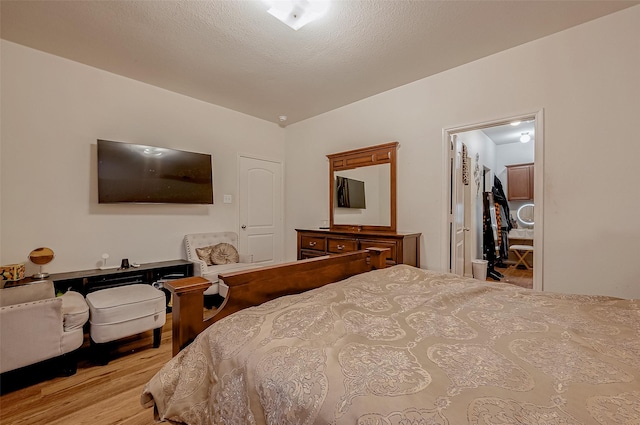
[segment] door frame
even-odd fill
[[[242,158],[246,158],[251,159],[279,164],[281,174],[280,189],[281,195],[279,225],[279,235],[280,245],[277,254],[280,262],[284,261],[285,248],[284,227],[285,202],[284,183],[285,177],[284,162],[283,160],[272,157],[243,153],[237,153],[237,169],[236,192],[237,196],[236,209],[236,227],[238,235],[238,239],[239,249],[248,247],[241,247],[241,236],[240,198],[240,194],[241,164]]]
[[[443,179],[443,209],[442,213],[443,221],[443,235],[441,249],[443,253],[441,266],[443,270],[451,272],[450,266],[451,262],[451,243],[449,207],[451,204],[452,184],[449,164],[451,164],[452,152],[450,148],[452,135],[459,133],[477,130],[481,130],[485,128],[508,124],[513,121],[535,120],[534,172],[534,197],[535,201],[534,220],[534,262],[533,268],[534,272],[533,290],[544,291],[544,260],[543,256],[544,238],[544,135],[544,109],[542,108],[534,112],[517,115],[501,119],[447,128],[442,129],[444,174]]]
[[[463,177],[463,166],[465,159],[463,156],[464,151],[462,142],[458,140],[457,134],[451,134],[450,140],[451,150],[451,159],[448,163],[450,170],[450,181],[452,190],[450,194],[448,213],[449,217],[450,256],[450,272],[457,273],[461,269],[461,275],[465,276],[466,258],[466,248],[468,228],[465,215],[467,210],[465,186],[462,181]],[[461,208],[464,214],[459,213]],[[462,222],[458,221],[462,218]],[[460,261],[460,253],[462,257]]]

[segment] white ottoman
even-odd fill
[[[90,335],[92,343],[101,344],[154,329],[153,347],[157,348],[160,344],[162,326],[166,323],[166,299],[164,293],[150,285],[142,284],[133,284],[118,287],[100,290],[87,294],[86,299],[90,313]]]

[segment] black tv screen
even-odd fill
[[[365,190],[363,181],[356,180],[339,176],[336,176],[336,183],[337,205],[340,208],[351,208],[364,209],[366,208],[365,197]]]
[[[144,145],[125,143],[98,139],[97,144],[98,172],[98,193],[99,203],[167,203],[190,204],[213,204],[212,163],[211,155]]]

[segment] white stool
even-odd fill
[[[141,284],[133,284],[118,287],[100,290],[87,294],[86,299],[90,313],[90,337],[92,344],[103,344],[153,329],[153,348],[159,348],[162,328],[166,321],[166,298],[164,292],[149,285]]]
[[[513,251],[518,258],[518,262],[512,267],[517,268],[518,264],[523,264],[527,270],[531,270],[531,266],[526,262],[526,256],[529,252],[533,252],[534,247],[530,245],[511,245],[509,249]]]

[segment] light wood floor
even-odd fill
[[[141,407],[140,398],[144,385],[171,357],[171,314],[167,314],[167,324],[163,328],[161,346],[157,349],[152,348],[152,331],[122,340],[111,351],[111,360],[108,365],[100,366],[90,361],[90,350],[87,342],[81,349],[77,373],[69,377],[58,377],[42,380],[42,377],[52,373],[54,365],[50,364],[28,370],[23,369],[21,374],[4,374],[1,383],[3,395],[0,396],[0,424],[5,425],[41,424],[54,425],[110,425],[115,424],[138,425],[154,425],[153,409]],[[6,387],[14,385],[16,381],[23,382],[26,387],[6,392]],[[29,385],[30,375],[40,375],[40,381]]]
[[[531,289],[533,288],[533,270],[529,270],[510,267],[506,268],[496,268],[496,270],[505,276],[499,282],[509,283],[526,288]],[[487,281],[495,282],[492,278],[487,278]]]

